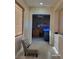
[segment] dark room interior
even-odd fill
[[[50,15],[42,14],[33,14],[32,16],[33,20],[32,25],[32,38],[44,38],[45,41],[49,41],[49,36],[50,24]]]

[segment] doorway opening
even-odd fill
[[[50,25],[50,15],[46,14],[33,14],[32,17],[33,22],[32,23],[32,38],[42,38],[46,41],[49,42],[49,37]]]

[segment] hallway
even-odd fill
[[[64,59],[62,58],[63,56],[63,39],[58,36],[64,37],[63,36],[63,0],[15,0],[15,58],[18,59],[34,59],[32,58],[37,59]],[[26,42],[26,47],[29,44],[30,46],[29,48],[32,50],[37,50],[38,52],[38,57],[36,58],[37,57],[32,57],[24,56],[23,50],[20,49],[22,49],[21,40],[26,40],[27,44]],[[38,21],[34,23],[36,28],[33,32],[32,29],[34,28],[33,25],[33,15],[46,15],[50,15],[50,18],[49,19],[45,17],[45,18],[41,16],[36,16],[39,18]],[[44,35],[44,39],[42,38],[33,38],[32,35],[36,37],[41,36],[40,34],[42,33],[43,35],[44,33],[43,37]],[[44,21],[45,20],[45,21],[43,25],[42,22]],[[49,22],[47,21],[46,20],[50,20]],[[38,19],[34,18],[36,19],[35,21]],[[28,49],[26,48],[26,49],[24,48],[26,50]],[[23,54],[20,53],[22,52]],[[37,23],[37,26],[36,24]]]

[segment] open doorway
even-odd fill
[[[46,14],[33,14],[32,17],[33,20],[32,25],[32,38],[42,38],[46,41],[49,42],[49,37],[50,25],[50,15]]]

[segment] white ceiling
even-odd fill
[[[59,0],[24,0],[26,4],[30,7],[51,7]],[[41,6],[40,4],[41,2],[45,4]]]

